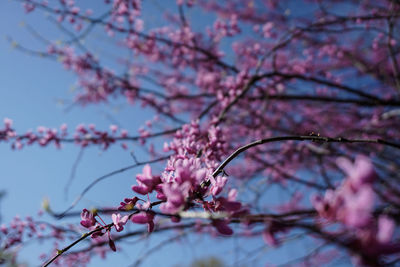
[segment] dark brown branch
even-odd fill
[[[158,228],[157,226],[154,230],[153,233],[164,232],[169,230],[178,229],[184,229],[192,227],[196,225],[196,223],[195,222],[191,222],[186,224],[172,225],[167,226]],[[147,233],[147,229],[145,230],[141,230],[129,232],[121,235],[115,236],[113,238],[114,241],[116,241],[124,239],[130,237],[141,235]],[[99,247],[107,244],[109,242],[105,241],[103,241],[94,244],[88,247],[81,250],[70,252],[73,253],[78,253],[85,252],[89,251],[95,247]]]
[[[312,216],[317,213],[313,210],[301,210],[278,214],[264,214],[246,215],[242,217],[233,219],[231,222],[234,223],[249,222],[260,223],[264,223],[268,220],[278,220],[283,223],[283,222],[288,223],[300,220],[304,216]],[[113,223],[107,225],[103,228],[99,228],[85,234],[81,237],[65,248],[59,251],[59,252],[51,261],[47,262],[45,266],[46,266],[52,262],[62,254],[67,251],[72,247],[83,240],[90,235],[98,231],[105,229],[111,229]],[[186,224],[173,225],[165,226],[166,227],[155,228],[153,232],[163,232],[168,230],[177,229],[183,229],[192,227],[199,224],[195,222],[191,222]],[[127,233],[113,237],[113,240],[116,241],[130,237],[139,235],[143,234],[147,232],[147,230],[140,230]],[[75,253],[86,252],[96,247],[101,246],[107,244],[107,240],[91,245],[91,246],[78,251],[70,252]],[[156,205],[160,204],[160,202],[153,202],[152,207]],[[200,226],[206,226],[210,225],[210,223],[204,223]],[[175,216],[168,214],[162,214],[168,216]],[[138,211],[133,212],[137,213]]]
[[[285,101],[291,101],[302,100],[316,102],[338,103],[349,104],[354,104],[362,106],[400,106],[400,101],[392,100],[384,100],[374,101],[358,99],[346,98],[340,98],[325,96],[300,95],[299,95],[268,95],[261,97],[252,97],[248,99],[253,100],[261,99],[265,98],[266,100],[271,99]]]
[[[66,200],[68,197],[68,192],[73,180],[75,179],[76,172],[79,164],[83,156],[84,150],[84,148],[81,148],[78,154],[76,159],[73,164],[69,178],[64,188],[64,192],[65,198]]]
[[[58,250],[56,255],[44,264],[43,263],[43,267],[47,267],[48,266],[52,263],[65,252],[67,251],[74,246],[94,233],[101,231],[104,229],[105,229],[109,230],[113,225],[113,223],[112,223],[100,228],[97,228],[87,233],[83,234],[80,238],[76,240],[72,243],[66,247],[61,250]]]
[[[352,143],[362,143],[381,144],[399,149],[400,149],[400,144],[391,141],[387,141],[382,139],[350,139],[339,137],[334,138],[330,137],[314,136],[282,136],[280,137],[275,137],[264,139],[258,140],[243,146],[239,148],[235,151],[219,165],[217,169],[212,173],[213,177],[215,177],[221,173],[222,173],[224,168],[234,159],[240,154],[250,148],[260,145],[268,143],[286,141],[290,140],[297,141],[306,141],[321,142]]]
[[[316,83],[321,84],[335,88],[339,89],[346,92],[358,95],[365,98],[375,101],[381,102],[384,100],[382,100],[378,97],[364,92],[346,85],[341,84],[311,76],[306,76],[298,74],[289,74],[277,72],[273,72],[275,73],[267,73],[260,76],[263,77],[271,77],[272,75],[276,75],[276,76],[288,79],[298,79],[303,81],[307,81]]]

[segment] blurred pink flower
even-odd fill
[[[113,213],[115,214],[112,214],[112,220],[116,229],[117,232],[119,232],[123,230],[124,228],[123,226],[127,223],[128,219],[128,216],[126,215],[122,217],[121,216],[118,212],[118,214]]]

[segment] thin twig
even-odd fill
[[[84,150],[84,148],[81,148],[78,154],[76,159],[73,164],[71,171],[70,176],[66,184],[64,190],[64,194],[66,200],[68,197],[68,192],[72,182],[74,179],[76,174],[77,168],[82,158]]]
[[[63,218],[65,214],[77,205],[77,204],[86,193],[95,185],[99,182],[107,178],[134,168],[140,166],[157,162],[168,159],[171,156],[166,156],[152,160],[143,162],[139,162],[135,164],[127,166],[118,170],[111,172],[100,177],[96,179],[88,185],[69,207],[64,211],[62,213],[58,213],[50,212],[52,213],[50,214],[59,219]]]
[[[60,250],[57,250],[57,254],[44,264],[43,267],[47,267],[48,266],[52,263],[65,252],[67,251],[74,246],[94,233],[98,232],[104,229],[108,229],[108,230],[115,224],[111,223],[103,227],[97,228],[87,233],[83,234],[80,238],[76,240],[72,243],[66,247]]]

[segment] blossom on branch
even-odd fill
[[[89,228],[95,225],[97,221],[96,220],[94,217],[95,217],[95,214],[93,212],[86,210],[88,209],[83,209],[81,215],[81,225],[85,227],[85,228]]]
[[[112,214],[112,220],[114,224],[116,231],[119,232],[123,230],[124,228],[123,226],[127,223],[128,219],[128,215],[126,215],[122,217],[121,216],[118,212],[118,214],[113,213],[115,214]]]

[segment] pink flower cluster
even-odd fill
[[[376,199],[373,187],[373,183],[377,176],[371,161],[368,157],[358,155],[353,163],[346,158],[339,158],[337,163],[347,176],[343,183],[339,187],[334,190],[327,190],[323,198],[318,195],[313,197],[312,202],[320,217],[332,222],[341,222],[344,226],[353,230],[355,235],[357,245],[360,246],[371,255],[391,254],[400,252],[400,244],[391,243],[395,227],[395,222],[389,217],[383,214],[379,215],[377,219],[373,212],[376,205]]]
[[[107,99],[121,88],[126,88],[121,91],[123,95],[125,91],[129,91],[129,84],[124,84],[125,80],[118,79],[112,71],[105,68],[101,68],[97,59],[89,52],[80,55],[76,53],[73,47],[68,46],[60,48],[54,45],[50,45],[48,48],[48,53],[53,56],[58,56],[66,69],[71,70],[77,74],[79,78],[78,81],[78,86],[83,89],[76,95],[76,101],[84,105],[85,104],[103,102],[107,101]]]
[[[367,157],[359,155],[356,159],[354,166],[348,159],[342,158],[338,158],[338,164],[348,176],[341,186],[334,190],[327,190],[324,197],[315,196],[312,201],[314,206],[321,216],[327,219],[340,221],[349,227],[360,228],[369,224],[372,217],[372,213],[374,206],[374,192],[372,186],[372,184],[376,176],[371,162]]]
[[[124,129],[120,130],[118,136],[117,133],[119,129],[116,125],[111,125],[110,128],[111,133],[105,131],[97,130],[95,124],[89,124],[87,127],[83,124],[79,124],[76,128],[75,132],[73,136],[74,142],[81,147],[85,147],[89,145],[99,145],[103,147],[103,149],[107,149],[111,144],[115,143],[117,139],[123,139],[128,136],[128,132]]]
[[[201,165],[200,160],[195,158],[189,159],[177,159],[172,167],[173,169],[164,173],[162,189],[163,191],[166,203],[162,204],[161,208],[162,212],[174,214],[189,207],[192,200],[196,199],[200,199],[204,196],[204,191],[201,187],[202,182],[206,181],[209,174],[206,168],[202,168]]]
[[[22,245],[31,240],[38,240],[47,239],[51,238],[57,241],[62,241],[66,239],[66,235],[63,229],[40,221],[35,221],[32,217],[28,216],[24,218],[18,217],[20,216],[15,216],[8,226],[4,224],[0,225],[0,247],[2,252],[2,256],[8,255],[11,256],[11,262],[17,262],[17,252]],[[0,260],[4,260],[5,258],[0,257]]]
[[[226,36],[232,37],[239,34],[241,31],[240,27],[238,25],[238,19],[236,14],[232,14],[228,22],[218,19],[214,22],[213,29],[213,33],[210,29],[209,33],[210,37],[216,42],[218,42],[224,37],[228,37]]]
[[[112,6],[113,4],[111,20],[116,22],[120,24],[121,24],[126,21],[125,20],[127,17],[129,23],[132,23],[136,17],[140,15],[141,5],[141,1],[137,0],[114,0]]]
[[[159,176],[153,176],[151,172],[151,168],[150,165],[146,164],[143,169],[143,173],[136,176],[136,181],[137,179],[138,185],[136,186],[132,186],[132,190],[139,194],[145,195],[152,192],[153,190],[157,190],[160,194],[161,192],[159,185],[161,182],[161,180]]]
[[[22,149],[26,145],[38,144],[43,147],[53,144],[58,148],[61,148],[61,142],[73,142],[77,145],[83,148],[92,145],[96,145],[100,146],[104,149],[106,149],[118,140],[124,140],[128,138],[128,131],[123,129],[119,130],[116,125],[110,125],[110,131],[112,132],[97,130],[95,125],[91,124],[87,126],[83,124],[78,125],[76,128],[72,138],[68,138],[68,130],[66,124],[61,125],[59,129],[40,126],[37,128],[36,132],[30,130],[23,134],[18,134],[12,127],[12,120],[7,118],[4,121],[4,128],[0,130],[0,141],[10,142],[13,149]],[[127,147],[125,143],[121,143],[123,148]]]
[[[164,151],[172,151],[176,153],[171,156],[165,169],[160,176],[152,174],[151,165],[145,165],[141,174],[136,175],[137,185],[132,186],[133,192],[143,195],[148,195],[155,191],[157,197],[162,203],[159,209],[164,213],[178,216],[170,218],[175,222],[179,217],[179,213],[199,204],[203,206],[204,210],[211,213],[218,212],[225,212],[228,217],[234,217],[247,211],[242,208],[242,204],[236,200],[236,190],[231,190],[228,197],[218,197],[223,191],[227,182],[227,177],[221,175],[214,178],[211,174],[226,150],[226,145],[220,128],[212,126],[206,132],[202,132],[198,122],[192,122],[178,130],[172,142],[164,145]],[[124,211],[137,210],[131,217],[131,221],[138,224],[147,224],[149,232],[153,231],[155,214],[151,209],[150,201],[140,205],[138,196],[125,199],[120,205],[119,210]],[[229,225],[229,218],[213,220],[213,225],[220,234],[228,235],[233,233]],[[120,230],[128,220],[119,214],[113,214],[114,225]],[[93,223],[92,218],[88,217],[88,222]],[[211,196],[211,200],[205,200]]]
[[[223,219],[217,219],[213,221],[213,225],[218,232],[223,235],[233,235],[233,230],[229,227],[230,219],[231,218],[239,217],[248,214],[249,210],[242,205],[241,203],[236,200],[237,194],[237,189],[231,189],[228,194],[228,198],[222,197],[218,197],[213,196],[212,200],[203,202],[203,207],[205,211],[212,212],[224,212],[228,216]]]

